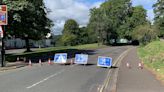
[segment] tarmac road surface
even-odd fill
[[[123,46],[119,47],[110,47],[96,50],[91,54],[93,55],[89,55],[89,64],[85,66],[83,65],[65,65],[55,64],[50,66],[50,65],[45,64],[42,66],[36,65],[34,66],[21,68],[4,72],[0,72],[0,87],[1,91],[0,92],[96,92],[97,88],[102,85],[106,77],[109,70],[110,69],[97,67],[97,57],[100,56],[109,56],[113,58],[113,60],[117,59],[122,52],[126,51],[129,47],[127,46]]]

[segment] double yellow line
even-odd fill
[[[100,89],[99,92],[104,92],[104,91],[108,86],[109,82],[111,78],[110,73],[111,75],[112,70],[110,69],[108,72],[107,76],[103,83],[103,84]],[[113,66],[116,66],[119,61],[120,63],[123,59],[132,48],[131,48],[127,50],[122,53],[114,62]]]

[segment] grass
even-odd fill
[[[57,53],[66,53],[70,54],[69,57],[73,57],[75,53],[80,53],[87,52],[87,53],[91,52],[91,50],[103,47],[105,46],[98,46],[98,44],[96,43],[94,44],[79,45],[77,46],[70,46],[56,47],[42,48],[32,52],[24,53],[10,54],[6,55],[6,61],[11,62],[17,61],[16,60],[17,57],[23,57],[21,58],[26,57],[28,59],[30,59],[37,60],[41,58],[42,59],[47,60],[49,58],[53,58],[54,54]]]
[[[21,53],[13,54],[16,55],[25,55],[29,54],[38,53],[50,52],[60,50],[73,49],[83,50],[84,49],[94,49],[99,48],[97,44],[97,43],[93,44],[89,44],[74,46],[66,46],[56,47],[42,48],[37,50],[33,52]],[[100,47],[102,47],[101,45]]]
[[[158,78],[160,78],[164,83],[164,42],[160,41],[155,41],[153,42],[152,42],[149,44],[143,47],[139,47],[138,52],[139,56],[143,62],[146,67],[150,69],[156,74],[157,74]]]

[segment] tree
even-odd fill
[[[125,20],[129,13],[129,11],[131,8],[131,4],[130,0],[110,0],[106,1],[106,2],[102,4],[100,8],[95,8],[91,10],[91,16],[89,24],[93,30],[95,30],[98,36],[100,36],[100,38],[103,44],[111,42],[110,41],[110,39],[115,39],[115,43],[119,35],[117,31],[119,30],[117,30],[125,21]]]
[[[155,4],[154,5],[155,21],[155,24],[160,32],[160,35],[158,36],[163,36],[164,38],[164,7],[163,9],[164,4],[164,0],[157,0],[157,3]]]
[[[26,40],[26,44],[27,52],[30,51],[29,40],[29,39],[38,40],[44,38],[50,31],[51,26],[53,25],[51,20],[46,17],[47,12],[45,6],[43,2],[43,0],[19,0],[15,1],[9,0],[5,0],[5,4],[9,5],[8,6],[9,14],[9,24],[7,28],[7,34],[25,39]]]
[[[77,37],[79,33],[79,25],[76,21],[72,19],[68,19],[65,23],[63,31],[63,34],[61,38],[61,41],[63,45],[77,45],[78,44],[77,39]]]
[[[65,32],[69,31],[70,33],[77,34],[78,32],[77,31],[79,27],[79,25],[76,21],[72,19],[68,19],[65,23],[63,32]]]
[[[119,27],[117,33],[118,31],[119,37],[120,38],[126,38],[130,40],[131,38],[132,40],[132,35],[131,35],[136,27],[142,25],[144,25],[148,23],[148,20],[146,19],[147,15],[146,10],[141,6],[135,6],[137,7],[132,7],[129,13],[129,16],[127,16],[124,23]]]
[[[95,34],[98,36],[92,39],[97,39],[97,37],[100,37],[100,40],[104,45],[105,43],[106,38],[105,40],[106,37],[105,36],[107,28],[108,22],[107,23],[108,18],[105,14],[103,10],[100,8],[95,8],[91,9],[90,15],[91,15],[89,24],[88,25],[89,29],[93,30],[93,32],[90,31],[90,32]],[[94,34],[90,34],[92,35]]]
[[[158,34],[158,30],[157,32],[154,28],[150,27],[152,26],[148,24],[146,25],[141,25],[135,28],[135,32],[134,30],[132,35],[133,37],[133,39],[138,40],[141,44],[145,45],[150,42],[156,39],[157,39]]]
[[[92,35],[93,35],[95,34],[90,34],[89,31],[89,29],[88,31],[86,27],[83,27],[79,28],[79,35],[78,33],[77,38],[78,44],[86,44],[91,42],[91,39],[94,39],[92,38],[90,39],[89,37]]]

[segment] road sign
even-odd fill
[[[80,64],[87,64],[88,60],[88,55],[84,54],[76,54],[75,57],[75,62],[73,63]]]
[[[0,25],[7,25],[8,16],[7,13],[7,6],[5,5],[0,5]]]
[[[104,67],[111,67],[112,65],[112,58],[110,57],[106,57],[100,56],[99,55],[98,60],[97,66]]]
[[[60,54],[55,54],[54,59],[54,63],[66,63],[67,61],[67,53],[58,53]]]

